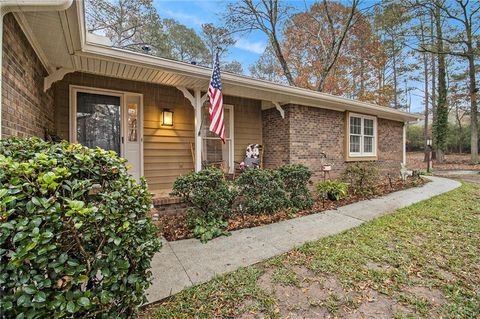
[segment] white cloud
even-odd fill
[[[236,43],[235,46],[237,48],[258,54],[262,54],[265,50],[267,44],[261,41],[251,41],[247,39],[243,38],[239,38]]]
[[[163,14],[167,15],[170,19],[171,18],[175,19],[182,23],[187,25],[190,24],[198,25],[199,26],[206,22],[205,21],[197,16],[184,13],[183,12],[175,11],[168,9],[159,9],[160,17]]]

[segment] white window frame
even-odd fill
[[[353,158],[358,157],[377,157],[377,143],[378,139],[377,124],[377,117],[355,113],[349,113],[347,123],[347,150],[349,157]],[[364,135],[364,122],[366,119],[373,120],[373,139],[372,152],[364,152],[364,141],[365,137],[372,137],[369,135]],[[351,134],[350,128],[351,118],[361,118],[361,135],[355,134]],[[360,152],[350,152],[350,135],[360,136]]]
[[[230,145],[229,150],[229,156],[228,160],[229,166],[229,174],[232,174],[234,170],[234,149],[235,151],[234,142],[234,105],[224,104],[224,109],[230,110],[229,111],[229,135],[230,137],[224,139],[227,141],[232,141],[228,144]],[[202,148],[203,146],[204,140],[220,140],[220,138],[218,137],[207,137],[202,135]],[[203,151],[206,153],[207,152],[206,147]],[[203,117],[202,120],[203,122]]]

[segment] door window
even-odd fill
[[[77,142],[90,148],[99,147],[106,150],[112,150],[121,155],[121,104],[120,97],[116,96],[105,95],[81,92],[77,92],[76,122],[77,132]]]
[[[128,141],[131,142],[136,142],[138,139],[137,121],[138,113],[138,104],[136,103],[128,103],[127,108],[127,115],[128,137]]]

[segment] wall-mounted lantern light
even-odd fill
[[[163,109],[162,114],[162,126],[173,126],[173,112],[168,109]]]

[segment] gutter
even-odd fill
[[[2,139],[2,101],[3,99],[2,94],[3,72],[3,19],[6,14],[11,12],[42,11],[62,11],[68,9],[72,4],[74,0],[44,0],[40,1],[36,0],[4,0],[0,2],[0,139]]]

